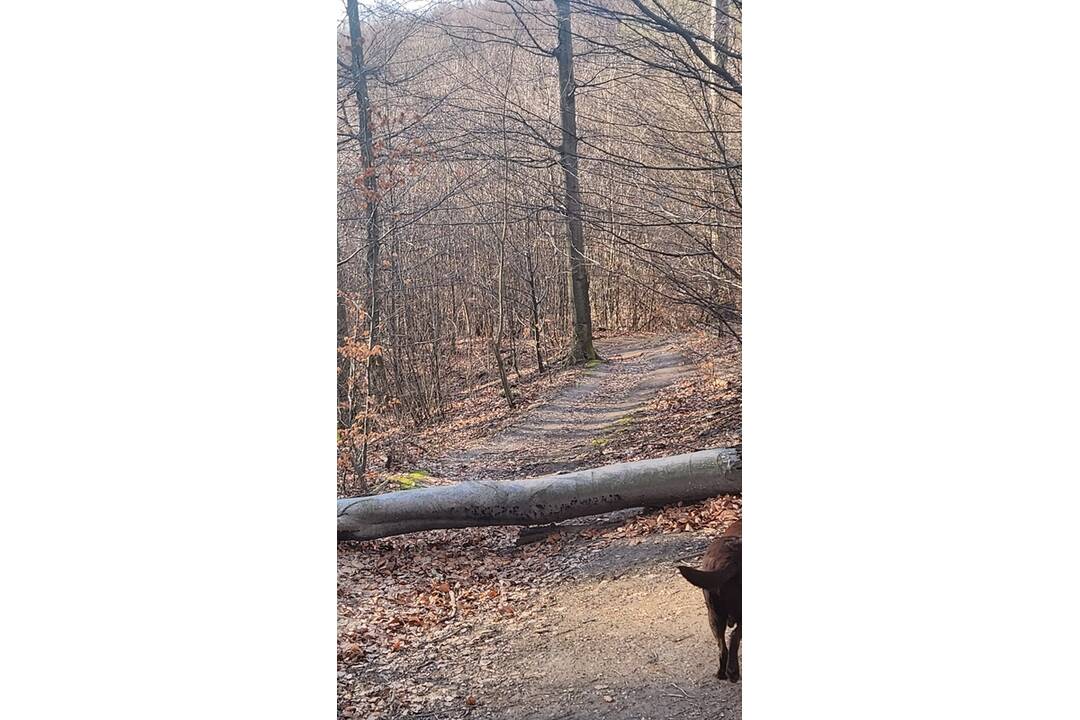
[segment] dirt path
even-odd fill
[[[555,399],[523,415],[505,430],[466,450],[450,454],[438,462],[445,476],[479,479],[532,476],[578,469],[593,443],[603,442],[603,432],[618,425],[655,396],[657,391],[689,375],[694,368],[689,359],[679,351],[680,335],[652,335],[597,340],[596,345],[604,361],[586,371],[582,381],[560,393]]]
[[[707,544],[708,538],[669,535],[646,539],[637,544],[618,540],[570,550],[587,558],[579,570],[538,597],[534,606],[539,609],[534,620],[507,627],[500,637],[507,645],[492,673],[486,679],[487,689],[474,717],[531,720],[596,717],[614,720],[675,720],[679,718],[741,718],[740,685],[716,680],[717,647],[707,628],[701,592],[683,581],[672,569],[676,561],[696,560]]]
[[[504,593],[482,612],[408,633],[406,644],[398,650],[372,648],[369,655],[339,666],[340,717],[379,719],[420,717],[447,720],[563,720],[575,718],[607,718],[611,720],[741,719],[741,685],[716,680],[717,647],[708,629],[701,592],[678,577],[674,564],[698,559],[714,533],[679,533],[628,539],[572,539],[530,554],[512,545],[512,532],[502,532],[502,543],[481,540],[471,549],[451,548],[451,554],[464,553],[472,566],[489,567],[505,561],[492,575],[495,593]],[[455,542],[439,534],[399,565],[412,569],[420,558]],[[370,624],[374,618],[368,613],[345,619],[344,625]],[[408,593],[397,592],[388,598],[395,605]],[[522,572],[528,575],[528,583],[516,582]]]
[[[402,554],[389,578],[372,576],[371,550],[344,545],[338,562],[346,597],[351,583],[395,582],[404,598],[404,569],[416,574],[417,560],[442,552],[442,567],[422,571],[454,583],[457,567],[479,568],[494,588],[480,597],[496,596],[497,610],[459,617],[430,630],[419,631],[406,647],[345,667],[338,679],[350,688],[342,700],[344,717],[393,718],[473,718],[485,720],[563,720],[577,718],[607,718],[611,720],[741,719],[741,685],[716,680],[717,648],[708,628],[702,595],[675,572],[676,563],[696,564],[716,529],[627,537],[585,537],[573,533],[550,545],[515,547],[513,528],[487,528],[464,531],[439,531],[411,536],[408,544],[381,547],[381,551]],[[681,353],[679,336],[619,338],[596,343],[606,361],[588,371],[584,379],[483,442],[444,457],[438,464],[443,477],[500,478],[573,470],[585,461],[595,439],[655,397],[658,391],[693,374],[695,365]],[[338,622],[347,629],[370,621],[358,613],[357,618]]]

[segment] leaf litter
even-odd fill
[[[534,643],[546,644],[581,632],[580,627],[560,628],[554,619],[565,613],[562,590],[573,592],[589,584],[601,594],[642,558],[668,568],[668,558],[648,557],[652,543],[669,536],[698,553],[710,539],[741,515],[741,498],[724,497],[632,515],[615,525],[579,526],[581,520],[545,540],[523,546],[514,545],[519,527],[494,527],[431,531],[373,541],[338,544],[338,707],[340,718],[456,717],[515,717],[499,712],[530,691],[504,669]],[[739,443],[741,390],[738,357],[725,342],[696,335],[682,346],[695,363],[689,376],[661,388],[630,415],[630,422],[612,423],[608,442],[601,447],[584,447],[576,459],[584,467]],[[600,682],[562,688],[568,702],[596,702],[609,707],[626,703],[627,719],[645,711]],[[641,367],[605,363],[592,372],[609,372],[608,383],[594,391],[613,398],[640,383]],[[427,466],[439,471],[423,480],[438,485],[456,480],[435,462]],[[511,474],[522,458],[496,457]],[[565,422],[571,428],[578,418],[570,411]],[[585,616],[579,626],[589,628],[593,618]],[[660,695],[671,694],[670,683]]]

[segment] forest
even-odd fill
[[[696,563],[710,541],[741,518],[742,172],[741,160],[742,8],[739,0],[480,0],[408,2],[345,0],[337,32],[337,213],[338,683],[339,717],[653,718],[741,717],[738,685],[719,683],[700,591],[677,576],[675,562]]]

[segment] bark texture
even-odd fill
[[[582,205],[578,161],[578,139],[576,105],[576,86],[574,75],[573,35],[570,0],[555,0],[557,13],[558,41],[556,52],[560,90],[560,110],[561,132],[560,162],[564,175],[564,201],[569,245],[571,296],[573,304],[573,337],[570,353],[571,361],[582,362],[600,358],[593,345],[588,269],[586,265],[585,244],[582,220]]]
[[[479,481],[357,498],[338,500],[338,540],[368,540],[426,530],[501,525],[536,525],[628,508],[661,506],[678,502],[692,502],[723,494],[739,494],[741,490],[741,448],[722,448],[657,459],[611,465],[577,472],[516,481]]]
[[[365,386],[363,442],[361,451],[359,472],[363,475],[368,465],[371,407],[371,400],[375,393],[375,354],[376,338],[379,325],[378,276],[380,257],[379,190],[378,176],[375,164],[371,106],[368,88],[368,69],[365,63],[363,41],[357,0],[347,0],[347,13],[349,24],[353,82],[358,112],[358,133],[362,159],[361,163],[367,220],[367,266],[370,300],[367,312],[369,325],[368,340],[368,354],[365,365]]]

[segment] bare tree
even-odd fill
[[[596,360],[598,356],[593,345],[589,282],[585,251],[585,243],[582,225],[582,208],[578,161],[578,136],[576,111],[572,22],[569,0],[555,0],[558,22],[558,45],[556,51],[558,64],[561,129],[560,163],[564,173],[565,210],[569,249],[574,317],[574,333],[570,354],[573,361]]]
[[[531,376],[567,359],[578,362],[598,356],[593,333],[655,330],[701,324],[739,338],[741,310],[741,0],[472,0],[466,3],[364,4],[349,0],[340,35],[339,141],[339,425],[342,431],[343,472],[358,470],[395,455],[392,427],[429,424],[482,387],[499,387],[510,405]]]

